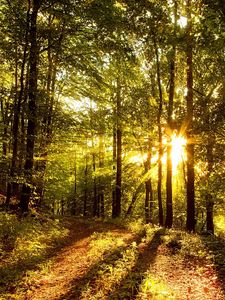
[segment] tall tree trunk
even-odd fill
[[[172,50],[172,52],[170,64],[170,77],[169,98],[168,113],[167,124],[168,128],[167,151],[167,163],[166,186],[166,214],[165,227],[170,228],[172,227],[173,221],[173,205],[172,182],[172,148],[171,141],[172,143],[173,122],[172,118],[173,110],[174,95],[175,85],[175,75],[176,53],[176,47],[177,46],[173,45]],[[177,16],[177,4],[176,0],[174,2],[174,36],[176,36]]]
[[[26,73],[26,77],[25,82],[23,99],[21,107],[21,126],[20,135],[19,154],[18,152],[19,160],[18,165],[20,172],[20,176],[24,175],[23,174],[23,166],[25,157],[26,143],[26,128],[25,124],[26,112],[26,105],[28,101],[28,95],[29,77],[29,65],[27,62]]]
[[[100,215],[103,219],[104,217],[105,211],[104,194],[104,183],[101,176],[99,176],[99,194],[98,192],[99,202],[98,200],[100,207]],[[101,170],[104,166],[104,134],[102,133],[100,133],[99,142],[99,167]]]
[[[119,217],[121,213],[121,192],[122,172],[122,138],[121,117],[121,87],[120,80],[121,79],[117,78],[117,84],[116,105],[116,117],[117,122],[116,135],[116,151],[117,149],[116,156],[116,178],[115,199],[115,204],[113,214],[113,218]]]
[[[97,193],[97,189],[96,174],[96,158],[95,149],[93,148],[92,160],[93,172],[93,193],[94,191],[93,196],[93,216],[95,217],[99,217],[99,204],[98,200],[99,200]],[[93,142],[92,140],[92,145],[94,148]]]
[[[141,182],[137,187],[132,197],[131,202],[129,205],[129,206],[125,214],[125,217],[127,217],[131,215],[133,208],[138,198],[138,196],[142,190],[143,184],[143,182]]]
[[[23,58],[21,67],[20,80],[20,89],[18,97],[17,96],[17,75],[16,76],[16,85],[14,110],[13,121],[13,126],[12,130],[13,142],[12,141],[13,150],[11,163],[10,170],[10,179],[7,185],[6,205],[8,206],[9,205],[12,192],[12,189],[14,181],[14,177],[16,170],[16,166],[18,153],[18,149],[19,127],[19,121],[24,91],[24,79],[25,67],[27,60],[27,55],[29,40],[30,18],[30,8],[31,4],[29,0],[28,2],[28,6],[26,20],[26,28],[24,40],[24,45]],[[16,63],[16,70],[18,69],[17,62]],[[16,71],[16,75],[18,72],[19,71]]]
[[[72,205],[71,209],[71,213],[72,215],[76,215],[77,203],[77,152],[75,149],[75,154],[74,165],[75,163],[74,170],[74,194],[72,200],[71,207]]]
[[[22,189],[20,203],[21,210],[24,212],[28,212],[30,198],[32,189],[32,179],[33,173],[34,155],[35,135],[37,112],[36,104],[37,96],[37,76],[38,70],[37,66],[39,53],[37,43],[37,19],[38,11],[40,7],[40,0],[32,0],[32,10],[30,26],[30,31],[29,29],[30,37],[30,52],[29,63],[30,67],[29,80],[28,103],[28,118],[27,135],[26,154],[25,167],[24,165],[25,173],[25,178],[26,182],[23,184]]]
[[[149,174],[151,170],[151,141],[149,137],[148,145],[148,149],[147,158],[144,165],[145,165],[145,174],[147,174],[147,179],[145,182],[145,222],[148,223],[152,223],[153,221],[153,198],[152,183],[150,174]]]
[[[156,57],[157,78],[158,89],[159,95],[159,102],[157,118],[158,132],[158,178],[157,187],[158,203],[158,207],[159,211],[158,212],[159,222],[160,226],[163,226],[163,216],[162,195],[162,158],[163,154],[162,137],[162,131],[161,120],[163,104],[163,100],[161,82],[160,63],[159,58],[158,47],[156,41],[154,40],[155,53]]]
[[[3,129],[2,146],[2,155],[5,160],[7,158],[8,150],[8,135],[9,137],[8,131],[10,123],[10,120],[11,116],[9,116],[10,105],[10,101],[8,98],[8,100],[5,105],[5,108],[4,106],[2,98],[0,101],[1,113],[2,120],[3,124]],[[11,94],[10,96],[9,98],[11,98]]]
[[[86,152],[85,159],[85,163],[84,178],[85,185],[84,188],[84,194],[83,209],[83,216],[86,216],[87,214],[87,199],[88,191],[87,193],[88,179],[88,159],[87,150]]]
[[[116,166],[117,148],[117,134],[116,127],[116,123],[114,120],[113,129],[113,176],[117,177],[116,176]],[[116,214],[116,186],[117,185],[113,184],[112,193],[112,217],[114,218]],[[113,115],[115,119],[116,117],[116,105],[117,104],[113,103],[114,108],[113,111]]]
[[[207,231],[213,234],[214,234],[214,227],[213,214],[213,210],[214,204],[213,197],[210,191],[210,178],[211,174],[213,171],[213,160],[214,162],[213,155],[213,145],[215,145],[215,138],[212,132],[208,138],[208,143],[206,147],[207,153],[206,152],[207,158],[208,169],[207,172],[207,182],[206,201],[206,221]]]
[[[196,224],[195,215],[195,189],[194,182],[195,178],[194,169],[194,147],[192,135],[193,125],[193,60],[193,37],[192,28],[191,5],[191,0],[186,0],[187,18],[187,48],[186,52],[187,66],[187,94],[186,98],[187,104],[187,116],[186,120],[187,124],[186,123],[187,128],[186,130],[187,140],[187,144],[186,148],[187,152],[187,212],[186,229],[190,232],[195,232],[195,222]]]
[[[1,175],[1,179],[0,182],[1,186],[3,189],[3,193],[6,194],[7,194],[8,175],[8,168],[9,168],[7,156],[9,151],[9,132],[8,134],[9,129],[12,112],[10,109],[10,100],[12,96],[10,94],[5,104],[5,107],[2,99],[0,99],[0,104],[2,121],[3,125],[2,145],[2,154],[3,164],[2,166],[4,170]]]

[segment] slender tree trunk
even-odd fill
[[[125,214],[125,218],[126,217],[130,216],[133,208],[138,198],[138,196],[142,190],[143,186],[143,185],[142,181],[137,187],[132,197],[131,202]]]
[[[99,201],[98,201],[99,199],[97,194],[97,190],[96,173],[96,155],[93,151],[92,157],[93,174],[93,193],[94,191],[93,200],[93,216],[95,217],[99,217]],[[94,151],[96,150],[92,150]]]
[[[152,185],[152,181],[150,178],[149,182],[149,186],[150,198],[150,208],[149,215],[150,215],[149,219],[150,223],[153,223],[153,217],[154,201],[153,190]]]
[[[118,77],[117,81],[117,85],[116,106],[117,125],[116,134],[116,151],[117,149],[116,156],[116,178],[115,199],[115,204],[113,214],[113,218],[119,217],[121,213],[121,192],[122,172],[122,139],[121,118],[121,89],[120,80]]]
[[[38,70],[37,66],[38,62],[38,55],[39,57],[37,42],[37,19],[38,11],[40,7],[40,0],[32,0],[32,10],[30,26],[30,54],[29,63],[30,67],[29,80],[28,103],[28,115],[27,138],[26,150],[25,171],[25,176],[26,182],[23,184],[22,189],[20,203],[21,210],[24,212],[28,211],[29,204],[32,188],[31,189],[33,172],[34,156],[35,134],[36,128],[37,108],[36,110],[37,90],[37,76]]]
[[[176,53],[176,47],[177,46],[173,45],[171,58],[170,65],[170,77],[169,98],[168,113],[167,124],[168,128],[167,151],[167,163],[166,186],[166,214],[165,227],[170,228],[172,227],[173,221],[173,205],[172,182],[172,148],[171,141],[172,143],[173,122],[172,118],[173,110],[174,95],[175,85],[175,75]],[[177,4],[176,0],[174,2],[174,36],[176,36],[177,16]]]
[[[116,166],[117,148],[117,139],[116,124],[114,120],[113,131],[113,176],[116,176]],[[117,185],[113,184],[112,195],[112,217],[114,218],[116,214],[116,186]],[[116,116],[116,109],[114,106],[114,110],[113,114],[115,118]],[[114,105],[115,107],[115,102]]]
[[[192,137],[193,117],[193,57],[193,37],[192,30],[191,7],[191,0],[186,0],[187,18],[187,50],[186,54],[187,62],[187,94],[186,98],[187,104],[187,125],[186,123],[187,129],[186,131],[187,135],[187,148],[186,146],[187,154],[187,214],[186,227],[188,231],[193,232],[195,231],[195,226],[196,222],[195,217],[195,189],[194,182],[195,178],[194,169],[194,146]]]
[[[3,126],[2,145],[2,157],[4,165],[4,172],[2,172],[1,178],[0,182],[2,187],[4,187],[4,192],[7,196],[7,187],[9,179],[8,176],[9,175],[7,171],[9,166],[8,163],[7,157],[9,150],[9,136],[8,131],[11,117],[9,113],[9,101],[6,101],[5,106],[5,108],[3,104],[3,100],[0,100],[1,114]],[[12,96],[8,97],[11,98],[11,97]]]
[[[16,171],[16,165],[18,153],[18,149],[19,127],[19,121],[21,109],[21,107],[24,91],[24,79],[25,67],[27,60],[27,55],[29,40],[30,15],[30,1],[28,1],[28,5],[26,21],[26,28],[24,40],[24,45],[23,58],[21,67],[20,80],[20,89],[18,97],[17,96],[17,87],[15,94],[16,94],[15,101],[14,109],[13,124],[12,134],[13,138],[12,147],[13,145],[13,150],[10,171],[10,179],[7,185],[6,205],[8,206],[9,205],[12,192],[12,188],[14,180],[14,175]],[[17,75],[16,76],[16,88],[17,86]],[[16,70],[18,69],[18,65],[17,67],[16,65]],[[16,71],[16,75],[19,72],[17,71]],[[16,64],[17,65],[17,61]]]
[[[207,179],[208,187],[206,193],[206,221],[207,231],[213,234],[214,234],[214,229],[213,212],[214,204],[213,197],[210,191],[210,178],[211,174],[213,171],[213,146],[215,143],[215,138],[212,133],[209,137],[208,139],[208,143],[206,147],[207,151],[207,160],[208,166],[207,175]]]
[[[88,158],[87,153],[86,151],[85,162],[84,178],[85,183],[84,190],[84,195],[83,210],[83,216],[86,216],[87,214],[87,198],[88,192],[87,194],[88,178]]]
[[[156,59],[157,75],[157,80],[159,96],[159,103],[157,119],[158,131],[158,178],[157,187],[158,203],[159,213],[158,211],[159,222],[160,226],[163,226],[163,216],[162,195],[162,158],[163,154],[162,137],[162,131],[161,120],[163,104],[163,100],[161,82],[160,65],[158,49],[158,48],[155,40],[154,43]]]
[[[99,193],[98,195],[99,199],[100,211],[100,215],[103,219],[104,217],[105,211],[104,194],[104,183],[102,181],[101,175],[99,178]],[[104,134],[102,133],[100,133],[99,144],[99,165],[100,171],[104,166]]]
[[[23,167],[25,158],[26,150],[26,124],[25,126],[26,120],[26,110],[27,106],[26,105],[28,102],[28,96],[29,76],[29,65],[27,62],[26,71],[26,76],[24,90],[23,100],[21,106],[21,119],[20,117],[21,123],[20,138],[19,149],[19,153],[18,154],[19,158],[18,166],[19,170],[19,174],[22,178],[23,174]]]
[[[121,193],[122,169],[122,133],[121,129],[117,129],[117,164],[116,183],[116,206],[115,217],[119,217],[121,213]]]
[[[2,155],[4,159],[6,159],[8,151],[8,131],[10,120],[9,116],[8,118],[9,108],[9,104],[8,100],[5,106],[6,106],[4,109],[3,100],[0,100],[1,112],[1,114],[3,125],[2,150]]]
[[[77,203],[77,154],[76,150],[75,150],[74,169],[74,192],[71,205],[71,213],[72,215],[76,215]]]
[[[145,182],[145,220],[146,224],[150,223],[150,189],[149,180],[148,180],[146,181]]]
[[[145,162],[145,174],[147,174],[147,179],[145,182],[145,222],[148,223],[152,223],[153,221],[153,198],[152,185],[150,173],[151,169],[151,146],[150,148],[151,141],[149,137],[147,158]]]

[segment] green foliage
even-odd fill
[[[110,232],[106,233],[94,233],[91,237],[90,248],[88,256],[94,257],[98,259],[103,259],[103,257],[109,253],[114,251],[119,247],[124,246],[125,244],[122,238]]]
[[[212,257],[209,253],[207,247],[199,234],[192,234],[179,230],[168,230],[162,239],[166,246],[170,249],[172,253],[181,255],[183,257],[188,259],[192,258],[205,259],[211,259]]]
[[[128,247],[124,247],[124,243],[121,243],[121,239],[114,237],[112,240],[112,235],[109,240],[109,235],[100,234],[98,241],[98,235],[96,236],[97,238],[92,245],[93,248],[90,249],[90,253],[102,253],[101,247],[103,246],[103,249],[109,250],[116,253],[110,257],[110,260],[106,263],[101,264],[97,274],[96,275],[96,280],[95,285],[97,286],[101,285],[101,290],[95,290],[95,286],[90,285],[87,283],[82,293],[82,298],[95,299],[101,299],[105,297],[108,293],[113,291],[113,287],[118,284],[125,277],[131,274],[132,267],[134,267],[136,261],[138,256],[137,245],[135,241]],[[129,284],[128,289],[132,287],[130,286],[136,282],[131,281]],[[105,253],[105,257],[110,254],[109,251]],[[121,297],[126,296],[121,293],[120,295]],[[115,248],[116,242],[118,247]],[[110,243],[112,248],[110,250]],[[98,246],[102,246],[97,249]],[[104,279],[107,278],[107,280]]]
[[[135,299],[147,299],[160,300],[171,299],[175,300],[179,299],[177,295],[173,292],[171,287],[170,287],[165,283],[161,280],[156,277],[158,276],[155,276],[150,273],[146,272],[144,279],[139,288],[140,292],[138,295],[139,296]]]
[[[7,290],[8,286],[16,290],[25,283],[28,284],[29,277],[32,273],[32,270],[38,269],[46,273],[50,266],[50,262],[45,263],[48,254],[56,248],[62,246],[64,241],[68,234],[68,230],[64,228],[62,224],[57,219],[55,220],[43,215],[37,215],[29,216],[23,219],[18,219],[17,216],[5,213],[0,213],[0,252],[2,263],[0,266],[0,282],[1,286],[0,293],[4,294]]]
[[[18,187],[13,196],[19,198],[22,184],[27,184],[33,191],[31,205],[45,205],[55,214],[93,215],[94,201],[104,195],[104,200],[101,217],[110,217],[112,209],[112,193],[115,187],[116,169],[116,159],[113,155],[113,136],[116,132],[116,127],[120,123],[122,131],[122,218],[125,214],[131,202],[135,198],[130,215],[137,221],[130,227],[132,231],[137,232],[146,230],[143,223],[136,220],[144,216],[145,180],[151,179],[153,194],[152,218],[154,223],[158,223],[157,184],[158,121],[159,87],[157,83],[157,67],[161,74],[160,82],[163,100],[161,121],[163,140],[167,140],[169,131],[167,125],[171,59],[176,45],[175,87],[173,115],[173,130],[184,134],[186,123],[186,65],[187,27],[180,22],[185,20],[185,4],[177,1],[177,22],[176,27],[174,12],[175,1],[116,1],[112,0],[64,1],[41,1],[37,24],[39,56],[38,66],[37,111],[34,167],[32,171],[32,182],[27,182],[24,173],[26,134],[28,114],[29,51],[29,41],[26,41],[26,27],[27,3],[23,1],[9,1],[3,0],[0,6],[0,74],[1,121],[0,125],[1,175],[0,192],[5,195],[7,183],[17,183]],[[213,6],[209,0],[204,0],[202,6],[196,1],[192,1],[193,43],[194,116],[193,129],[195,148],[195,173],[197,230],[206,230],[206,199],[209,195],[215,204],[214,209],[224,215],[224,134],[225,130],[224,115],[224,27],[224,6],[221,0],[217,0]],[[185,158],[173,175],[173,199],[174,225],[184,228],[186,215],[186,163]],[[165,211],[166,187],[166,163],[163,161],[162,199]],[[216,234],[224,235],[224,222],[221,217],[216,217]],[[10,169],[12,164],[13,142],[18,139],[15,171]],[[152,159],[151,170],[145,171],[146,155],[149,150]],[[12,132],[14,116],[19,116],[18,135]],[[208,143],[213,136],[211,165],[209,169]],[[20,93],[23,89],[22,104],[19,112],[14,111]],[[121,99],[121,112],[118,116],[116,106],[118,93]],[[14,236],[15,232],[10,232],[10,220],[4,220],[9,232],[4,235]],[[167,145],[163,141],[163,154],[165,159]],[[24,79],[20,78],[24,60]],[[28,50],[24,52],[26,43],[28,43]],[[14,237],[8,244],[14,244]],[[122,85],[118,88],[118,79]],[[7,153],[2,153],[5,146]],[[157,62],[156,51],[159,55]]]

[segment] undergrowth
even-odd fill
[[[16,215],[2,212],[0,215],[0,257],[1,261],[0,266],[0,299],[13,299],[11,292],[17,291],[21,286],[28,285],[30,276],[35,269],[37,269],[41,272],[48,272],[50,263],[45,261],[53,249],[59,247],[63,243],[69,231],[63,227],[59,220],[54,220],[46,216],[28,216],[24,218],[19,218]],[[6,294],[10,290],[10,296]]]
[[[190,262],[195,263],[210,261],[222,266],[219,274],[222,279],[223,273],[222,269],[225,259],[221,251],[217,251],[222,242],[215,237],[190,234],[182,230],[172,229],[164,229],[144,223],[141,219],[130,222],[126,222],[119,220],[112,222],[119,226],[106,231],[94,232],[90,237],[87,259],[93,263],[93,267],[82,284],[78,287],[76,292],[80,299],[132,299],[135,295],[136,299],[179,299],[173,290],[163,278],[159,278],[151,269],[158,255],[162,253],[182,263]],[[27,217],[19,220],[17,216],[4,213],[0,213],[0,257],[2,261],[0,265],[0,299],[24,299],[19,297],[31,290],[36,274],[47,274],[51,268],[51,250],[63,244],[68,232],[59,220],[54,220],[46,216]],[[94,220],[86,220],[91,227]],[[124,232],[124,227],[130,230]]]

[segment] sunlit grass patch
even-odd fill
[[[167,230],[166,234],[164,235],[162,239],[164,244],[175,254],[179,254],[186,258],[196,258],[200,259],[211,258],[210,254],[205,244],[202,240],[201,236],[197,234],[192,234],[181,230],[177,230],[169,229],[171,230]]]
[[[90,248],[88,254],[89,257],[94,257],[97,259],[103,259],[104,255],[112,251],[117,248],[125,245],[125,243],[122,237],[116,236],[111,232],[107,232],[101,233],[95,232],[91,237],[91,241],[89,246]]]
[[[35,270],[44,273],[49,271],[51,262],[46,262],[47,257],[53,248],[56,248],[62,244],[68,234],[68,230],[64,228],[58,220],[53,220],[46,216],[30,216],[20,219],[15,215],[4,213],[0,213],[0,252],[1,256],[0,271],[0,298],[4,299],[8,290],[12,291],[12,295],[10,299],[14,299],[25,289],[29,286],[31,281],[35,274]]]
[[[145,224],[143,220],[144,219],[138,218],[140,219],[133,220],[127,223],[126,226],[130,231],[131,229],[131,232],[138,234],[139,234],[143,231],[145,230]]]
[[[148,272],[147,272],[144,279],[139,287],[139,291],[140,291],[136,298],[137,299],[142,300],[153,299],[158,300],[171,299],[176,300],[174,299],[179,299],[176,294],[172,291],[170,287],[165,284],[162,280],[157,279],[157,277]]]
[[[121,281],[125,278],[127,279],[132,272],[132,269],[135,265],[138,257],[138,253],[137,246],[136,242],[133,242],[129,247],[121,250],[117,257],[113,257],[112,261],[106,262],[103,263],[95,275],[95,278],[92,278],[91,282],[88,282],[82,292],[81,299],[105,299],[110,293],[114,291],[115,286],[119,285]],[[131,275],[130,277],[132,281],[126,280],[126,284],[131,285],[127,288],[132,288],[132,285],[135,286],[135,280],[134,282]]]
[[[221,214],[219,215],[218,215],[214,217],[215,231],[216,235],[223,236],[221,237],[225,238],[225,216]]]
[[[139,263],[140,253],[139,244],[135,241],[131,242],[127,247],[125,243],[122,243],[118,237],[114,237],[111,233],[106,233],[96,234],[96,233],[92,236],[96,239],[92,239],[90,252],[92,255],[94,249],[94,255],[98,254],[101,259],[106,253],[106,260],[103,260],[98,269],[86,284],[86,285],[82,290],[81,299],[116,299],[118,292],[121,299],[129,299],[138,292],[138,283],[142,277],[141,270],[136,269],[137,264]],[[140,245],[145,245],[145,247],[150,243],[155,235],[156,230],[147,225],[142,225],[141,230],[135,227],[135,231],[137,230],[142,233],[139,240]],[[143,231],[144,230],[145,234],[143,237]]]

